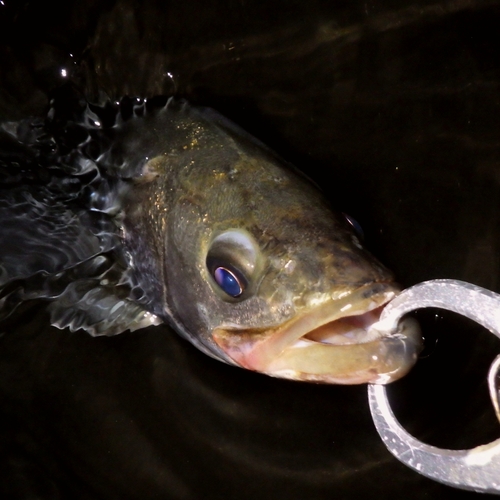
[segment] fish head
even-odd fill
[[[382,307],[398,293],[392,274],[363,248],[351,226],[342,214],[334,212],[314,184],[258,142],[215,115],[204,125],[207,116],[197,117],[197,139],[178,156],[169,158],[169,169],[178,173],[169,182],[169,214],[164,220],[165,252],[164,278],[167,284],[165,299],[171,320],[180,332],[203,351],[225,362],[276,377],[327,383],[353,384],[370,382],[386,383],[405,375],[415,362],[420,348],[420,336],[416,325],[407,326],[405,332],[394,335],[383,334],[375,328]]]

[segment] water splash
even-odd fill
[[[0,130],[0,275],[0,319],[6,318],[24,301],[36,299],[51,300],[49,307],[52,323],[56,326],[73,330],[84,328],[93,335],[110,335],[160,322],[158,318],[143,309],[148,300],[134,278],[129,257],[122,244],[120,229],[120,198],[127,188],[126,180],[138,172],[145,160],[139,151],[135,157],[124,159],[121,145],[113,140],[125,123],[156,111],[166,100],[147,100],[124,98],[115,104],[102,95],[99,104],[90,104],[73,91],[64,90],[52,102],[45,118],[36,118],[2,124]]]

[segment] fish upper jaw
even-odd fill
[[[216,328],[213,333],[213,339],[229,358],[239,366],[280,378],[335,384],[389,383],[405,375],[415,363],[422,346],[420,331],[417,323],[412,318],[401,321],[399,331],[393,335],[377,328],[381,310],[400,291],[391,283],[369,283],[338,299],[332,299],[274,328],[263,330]]]

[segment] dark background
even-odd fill
[[[13,121],[46,113],[49,98],[69,81],[94,101],[102,91],[112,98],[177,94],[199,104],[215,107],[278,151],[318,182],[336,207],[354,216],[365,229],[366,245],[395,273],[404,287],[431,278],[459,278],[499,292],[500,94],[500,1],[475,0],[425,1],[191,1],[187,2],[112,0],[70,2],[1,0],[0,5],[0,120]],[[43,304],[27,304],[0,326],[0,497],[11,499],[250,499],[465,498],[479,495],[440,486],[405,468],[385,450],[370,420],[365,387],[330,387],[277,380],[224,365],[201,354],[164,327],[98,339],[49,327]],[[485,373],[500,346],[495,338],[467,320],[439,311],[418,312],[428,347],[414,372],[391,389],[393,405],[405,428],[430,444],[453,448],[471,447],[496,439],[499,429],[487,396]]]

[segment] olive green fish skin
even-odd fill
[[[422,340],[417,327],[403,321],[393,333],[380,320],[381,310],[399,291],[390,272],[363,249],[345,216],[332,210],[315,184],[268,148],[211,109],[193,107],[181,99],[144,99],[124,97],[120,102],[103,101],[95,105],[81,99],[55,100],[45,119],[32,119],[9,126],[2,132],[10,160],[8,181],[0,191],[5,202],[0,209],[0,237],[17,244],[1,246],[0,319],[9,315],[23,300],[47,299],[51,324],[61,329],[84,330],[92,336],[110,336],[166,322],[204,352],[224,362],[275,377],[334,384],[388,383],[404,375],[415,364]],[[30,183],[31,172],[37,172],[42,187]],[[11,148],[13,138],[23,147]]]
[[[213,331],[219,327],[247,330],[271,329],[307,312],[326,301],[332,301],[369,283],[392,283],[393,275],[363,248],[342,215],[333,212],[315,186],[263,145],[212,111],[194,108],[182,102],[171,102],[142,129],[149,136],[138,139],[136,135],[142,133],[131,122],[130,137],[136,138],[128,143],[124,156],[142,155],[148,159],[131,177],[131,185],[123,201],[123,235],[137,278],[145,292],[151,312],[173,325],[179,332],[208,354],[229,363],[235,363],[213,339]],[[240,231],[254,249],[237,244],[228,249],[229,256],[245,273],[248,285],[240,298],[232,298],[219,289],[207,268],[206,259],[214,239],[229,230]],[[141,149],[134,149],[140,141]]]

